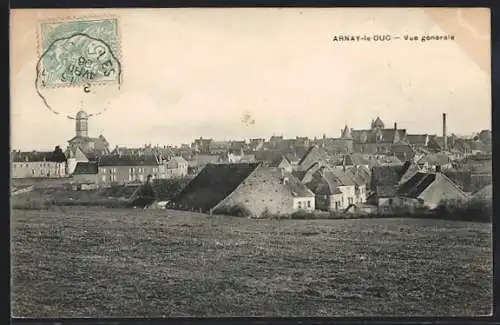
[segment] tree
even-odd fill
[[[61,146],[56,146],[52,154],[51,160],[55,162],[65,162],[67,159],[64,153],[60,147]]]

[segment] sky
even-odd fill
[[[75,121],[64,117],[81,109],[90,113],[105,112],[89,119],[89,136],[103,134],[112,146],[173,145],[192,142],[193,138],[208,137],[223,140],[277,136],[338,137],[345,124],[354,129],[368,128],[372,119],[379,116],[389,128],[395,123],[409,133],[442,134],[442,113],[447,113],[447,128],[449,133],[468,134],[491,128],[491,96],[489,54],[489,25],[479,23],[490,19],[488,9],[423,9],[359,8],[161,9],[64,10],[29,9],[13,10],[11,17],[11,148],[23,150],[50,150],[56,145],[65,146],[74,135]],[[36,65],[39,55],[39,26],[41,21],[67,19],[74,17],[117,17],[119,26],[120,61],[123,69],[123,82],[120,88],[95,87],[92,94],[86,94],[79,88],[59,88],[47,94],[48,101],[63,115],[56,115],[47,108],[35,90]],[[341,35],[455,35],[455,41],[334,42],[331,37]],[[256,122],[248,125],[241,120],[247,113]]]

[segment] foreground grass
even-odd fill
[[[255,220],[216,216],[211,218],[204,215],[177,211],[130,210],[66,207],[54,208],[48,211],[12,211],[12,310],[14,316],[23,317],[248,316],[347,316],[402,315],[428,316],[484,315],[491,313],[492,277],[491,224],[412,219],[322,220]]]

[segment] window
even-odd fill
[[[307,207],[309,207],[310,209],[311,205],[311,201],[307,201]]]
[[[141,182],[144,181],[144,176],[142,173],[140,176],[139,174],[139,179]]]
[[[391,198],[390,197],[388,201],[389,205],[392,205],[393,203],[393,199]]]
[[[302,203],[300,200],[298,203],[298,209],[301,209],[302,207]]]
[[[104,175],[102,175],[102,181],[105,182],[106,180],[106,176]]]
[[[105,175],[106,172],[106,169],[104,168],[103,167],[102,171]]]

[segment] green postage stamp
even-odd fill
[[[118,20],[114,18],[100,19],[74,20],[44,22],[40,23],[39,42],[40,57],[37,66],[37,86],[44,88],[67,87],[80,87],[86,85],[120,84],[121,78],[120,50],[118,34]]]

